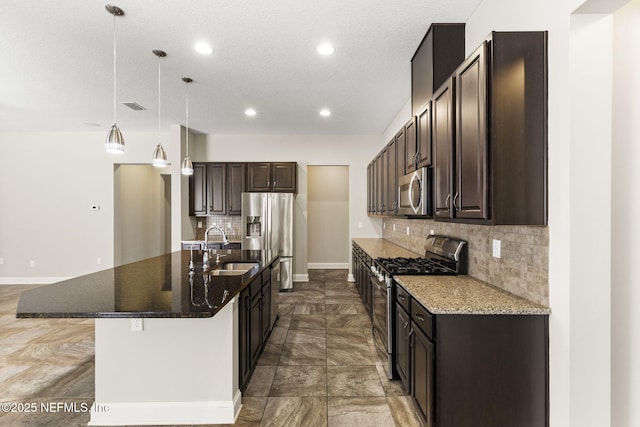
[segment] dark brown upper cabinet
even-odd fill
[[[452,218],[451,202],[453,187],[453,179],[454,165],[453,161],[454,139],[453,91],[454,92],[453,80],[451,77],[445,84],[440,87],[433,97],[432,109],[433,115],[433,131],[432,135],[433,151],[433,167],[434,189],[433,196],[434,218]]]
[[[297,163],[293,162],[265,163],[247,163],[247,185],[246,190],[249,192],[290,192],[297,193]]]
[[[241,215],[242,193],[245,187],[244,183],[245,179],[245,163],[231,163],[227,165],[227,214],[232,215]]]
[[[450,81],[434,94],[433,107],[433,145],[436,170],[434,175],[435,195],[435,218],[499,225],[547,225],[547,32],[493,32],[488,40],[461,64]],[[445,120],[445,92],[453,101],[449,107],[450,120]],[[455,130],[449,137],[449,148],[444,142],[452,125]],[[451,157],[446,172],[447,154]]]
[[[227,214],[227,199],[228,195],[227,186],[227,171],[225,163],[194,163],[194,173],[189,178],[189,214],[193,216],[222,215]]]
[[[204,163],[194,163],[193,166],[194,170],[193,174],[189,177],[189,215],[194,216],[206,216],[208,211],[207,200],[207,192],[206,171],[207,165]]]
[[[424,167],[432,165],[432,125],[431,102],[430,100],[419,110],[415,117],[416,127],[416,142],[415,142],[417,149],[414,162],[415,162],[417,168]]]
[[[417,150],[416,141],[416,127],[415,118],[413,117],[404,125],[404,144],[403,149],[398,151],[398,170],[399,176],[405,175],[415,170],[415,154]],[[399,150],[400,146],[398,146]]]
[[[412,115],[417,115],[418,111],[431,99],[435,90],[442,85],[465,58],[465,24],[432,24],[418,47],[411,60],[411,67],[412,73],[411,77]]]
[[[398,187],[397,155],[397,142],[400,140],[404,140],[404,128],[388,143],[386,154],[387,176],[386,183],[387,181],[387,208],[386,215],[397,215],[398,211],[397,189]]]

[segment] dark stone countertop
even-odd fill
[[[216,253],[221,255],[220,263],[255,261],[259,266],[239,276],[216,276],[203,272],[201,251],[193,251],[195,274],[189,275],[190,250],[183,250],[101,271],[22,292],[20,296],[17,311],[17,318],[193,318],[212,317],[278,257],[259,250],[211,250],[210,267],[215,268]]]

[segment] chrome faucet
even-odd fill
[[[223,242],[224,245],[228,245],[229,241],[223,229],[217,226],[212,226],[208,228],[207,228],[204,234],[205,240],[205,249],[208,249],[208,236],[209,232],[213,229],[215,229],[219,230],[222,236]]]
[[[209,257],[208,236],[209,232],[213,229],[217,229],[222,235],[223,245],[228,245],[229,241],[223,229],[217,226],[212,226],[207,228],[204,234],[205,239],[204,244],[203,263],[203,267],[205,270],[209,268]],[[219,257],[218,258],[216,261],[218,261]]]

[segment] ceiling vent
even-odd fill
[[[136,111],[142,111],[147,109],[135,102],[122,102],[122,104]]]

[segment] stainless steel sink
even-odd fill
[[[209,273],[213,276],[237,276],[242,275],[248,271],[249,270],[229,270],[220,269],[216,270],[213,270]]]
[[[217,271],[242,271],[246,272],[258,266],[258,263],[252,262],[225,262],[227,263],[222,263]]]

